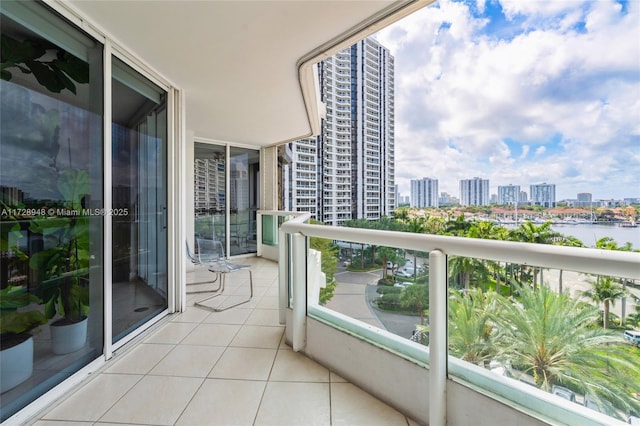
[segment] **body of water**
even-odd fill
[[[596,241],[604,237],[609,237],[613,239],[621,246],[630,241],[634,249],[640,249],[640,227],[630,228],[632,227],[622,227],[617,224],[554,224],[551,228],[555,231],[566,235],[570,235],[575,237],[582,241],[586,246],[591,247],[595,246]]]

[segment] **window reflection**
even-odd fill
[[[112,142],[113,188],[112,205],[115,212],[112,216],[113,238],[113,342],[118,341],[140,325],[167,308],[167,203],[166,176],[167,128],[166,93],[118,59],[114,58],[112,87],[113,111]]]
[[[5,2],[1,19],[3,59],[2,67],[0,119],[0,306],[2,378],[1,422],[99,356],[103,348],[102,275],[103,218],[99,212],[102,207],[102,47],[38,4],[31,2]],[[29,27],[17,22],[28,22],[34,13],[45,14],[52,27],[44,28]],[[80,330],[76,337],[57,339],[69,329]],[[15,359],[5,365],[14,353],[19,353]]]

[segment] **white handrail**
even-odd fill
[[[284,233],[298,233],[310,237],[317,237],[429,252],[435,250],[440,250],[447,255],[475,258],[548,268],[566,270],[638,280],[640,279],[640,253],[577,247],[571,247],[543,244],[490,240],[471,238],[408,233],[402,232],[315,225],[290,221],[283,224],[281,228]]]

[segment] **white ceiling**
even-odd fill
[[[182,1],[176,0],[136,1],[70,0],[71,5],[93,24],[186,93],[186,130],[193,131],[196,137],[263,146],[271,145],[309,135],[311,130],[298,71],[300,59],[314,56],[316,61],[336,51],[337,43],[347,46],[347,37],[363,31],[370,33],[427,3],[423,1],[307,1]],[[317,102],[312,95],[307,97],[308,105]],[[305,69],[308,78],[311,69]]]

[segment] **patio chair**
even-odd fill
[[[220,278],[219,293],[208,297],[195,303],[196,306],[217,312],[223,311],[248,302],[252,299],[253,293],[252,272],[249,265],[237,264],[227,261],[222,243],[219,241],[203,239],[198,238],[196,241],[198,249],[198,255],[201,263],[206,263],[209,271],[215,274],[214,282]],[[213,308],[203,303],[217,297],[224,295],[226,279],[226,275],[241,270],[248,270],[250,280],[249,282],[250,294],[248,298],[236,303],[223,307],[223,303]]]
[[[194,254],[191,249],[187,240],[186,245],[186,253],[188,258],[194,265],[198,265],[205,264],[210,260],[209,255],[205,253],[200,253]],[[187,291],[187,294],[194,294],[215,292],[221,289],[221,283],[218,283],[218,287],[214,289],[201,290],[197,290]],[[216,282],[220,275],[216,275],[213,280],[207,280],[187,283],[187,286],[194,285],[199,285],[211,283],[212,284]]]

